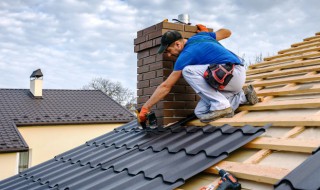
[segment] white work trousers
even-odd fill
[[[234,110],[238,108],[240,104],[247,102],[247,100],[242,89],[243,85],[244,85],[246,76],[246,72],[244,67],[239,65],[235,65],[233,73],[233,77],[225,88],[221,91],[216,90],[207,83],[203,77],[204,72],[205,72],[209,65],[190,65],[185,67],[182,72],[183,76],[188,83],[195,91],[201,98],[196,107],[194,113],[198,118],[207,113],[217,110],[221,110],[230,107]]]

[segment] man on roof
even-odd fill
[[[139,115],[140,121],[145,121],[147,112],[148,114],[153,106],[167,95],[178,80],[182,76],[201,98],[198,103],[194,111],[195,115],[199,118],[201,122],[207,123],[222,117],[232,117],[236,109],[242,104],[247,103],[252,105],[257,103],[258,99],[252,85],[242,88],[245,82],[246,74],[245,68],[241,59],[236,55],[221,45],[218,41],[228,38],[231,34],[231,31],[227,29],[221,29],[215,32],[209,32],[205,26],[198,24],[198,33],[188,39],[184,39],[178,31],[168,31],[161,37],[161,45],[158,50],[158,54],[165,53],[169,56],[173,56],[177,57],[173,71],[165,81],[160,84],[147,102],[143,106]]]

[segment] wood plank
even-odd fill
[[[291,47],[298,47],[299,46],[308,44],[313,43],[316,41],[319,41],[319,39],[315,39],[313,40],[300,42],[292,44]]]
[[[318,57],[320,56],[320,52],[314,52],[316,53],[305,54],[296,56],[292,56],[279,59],[272,60],[270,61],[266,61],[255,64],[249,66],[249,68],[253,69],[254,68],[258,68],[265,67],[271,64],[277,63],[279,63],[277,64],[286,62],[291,61],[293,61],[299,59],[305,59],[314,57]]]
[[[268,149],[263,149],[261,150],[260,150],[256,153],[243,162],[243,163],[256,164],[258,163],[266,157],[272,153],[272,150]]]
[[[246,179],[248,180],[265,183],[270,184],[274,184],[287,175],[290,171],[290,170],[284,168],[280,168],[268,166],[264,166],[260,165],[243,163],[234,162],[226,161],[222,161],[216,165],[214,165],[220,168],[225,170],[233,174],[238,178]],[[216,169],[213,167],[211,167],[207,169],[204,172],[216,174],[218,173]]]
[[[247,117],[232,119],[234,118],[223,118],[210,122],[211,125],[216,126],[221,126],[225,124],[228,124],[233,126],[237,126],[241,127],[245,125],[260,126],[264,126],[267,124],[273,124],[273,126],[281,127],[285,127],[300,126],[320,127],[320,117],[316,115],[300,116],[291,116],[289,115],[285,117],[279,117],[278,118],[276,114],[272,117],[265,117],[257,119],[258,118],[245,118]],[[187,123],[187,125],[202,126],[204,126],[208,124],[200,122],[200,120],[196,119]]]
[[[261,150],[260,150],[256,153],[243,162],[243,163],[247,163],[256,164],[258,163],[272,153],[272,150],[268,149],[263,149]],[[303,126],[296,126],[285,134],[285,135],[281,137],[283,139],[292,138],[299,134],[305,130],[305,127]]]
[[[258,103],[254,105],[244,105],[239,107],[238,110],[243,111],[262,110],[279,110],[288,109],[315,108],[320,108],[320,99],[297,99],[295,100],[274,101],[271,101]]]
[[[297,86],[285,88],[271,89],[263,89],[259,91],[257,91],[258,96],[272,96],[289,95],[308,94],[320,93],[320,84],[317,85],[313,84],[311,85]]]
[[[312,66],[299,68],[296,68],[284,70],[277,71],[275,72],[265,73],[254,75],[247,76],[246,80],[259,79],[263,79],[269,77],[284,76],[296,74],[309,72],[316,71],[320,71],[320,65],[316,65]]]
[[[270,86],[281,85],[291,83],[303,83],[319,81],[320,79],[320,74],[315,74],[317,75],[299,76],[287,78],[276,79],[260,81],[258,82],[253,82],[249,84],[251,84],[255,87],[261,87]]]
[[[298,50],[304,49],[306,48],[315,47],[320,45],[320,38],[319,40],[309,44],[298,46],[300,47],[293,47],[286,49],[278,51],[278,54],[283,54]]]
[[[310,41],[316,39],[320,39],[320,36],[310,36],[312,37],[308,37],[304,39],[302,40],[304,41]]]
[[[299,54],[307,53],[308,52],[319,51],[320,49],[320,47],[313,47],[311,48],[305,48],[300,50],[292,51],[288,53],[284,54],[279,54],[277,55],[264,58],[264,61],[269,61],[271,60],[280,58],[288,56],[293,56]]]
[[[244,146],[246,148],[263,149],[267,149],[283,151],[299,152],[304,153],[310,153],[314,150],[320,146],[320,139],[285,139],[266,137],[259,137]]]
[[[258,73],[259,74],[272,71],[279,69],[282,70],[282,69],[297,68],[305,66],[315,65],[319,65],[320,63],[320,57],[319,59],[305,60],[302,61],[302,60],[293,61],[293,62],[275,65],[270,65],[269,67],[254,69],[250,69],[246,71],[247,76],[249,75]]]

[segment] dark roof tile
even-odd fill
[[[207,126],[203,128],[199,127],[189,127],[181,125],[183,121],[168,128],[160,128],[145,130],[139,128],[135,120],[109,133],[89,141],[83,145],[57,156],[53,159],[24,171],[20,174],[0,182],[0,189],[9,189],[13,187],[16,189],[32,187],[43,189],[50,189],[54,188],[65,189],[155,189],[163,190],[168,189],[173,189],[183,184],[185,180],[220,161],[228,156],[230,152],[242,146],[264,132],[266,128],[246,126],[238,129],[228,125],[221,127]]]
[[[320,146],[318,149],[314,151],[313,155],[311,156],[282,179],[275,185],[275,189],[278,190],[289,190],[293,189],[295,190],[299,189],[312,190],[320,190],[320,183],[319,179],[320,173]]]
[[[15,125],[40,125],[51,124],[80,123],[96,123],[127,122],[134,119],[134,115],[100,91],[96,90],[43,90],[43,99],[34,99],[31,95],[29,89],[0,89],[0,128],[2,132],[0,134],[0,152],[21,151],[29,149],[21,136]]]

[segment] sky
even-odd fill
[[[293,43],[300,42],[305,38],[314,36],[316,32],[320,32],[320,0],[200,0],[196,1],[168,0],[0,0],[0,88],[29,88],[30,74],[39,67],[44,74],[43,85],[45,89],[80,89],[94,78],[101,77],[115,82],[119,82],[126,88],[136,91],[137,73],[137,56],[134,52],[133,41],[137,36],[138,31],[158,23],[167,18],[170,22],[180,14],[189,14],[192,25],[201,23],[215,30],[226,27],[232,31],[232,37],[221,41],[224,46],[244,58],[247,63],[255,63],[255,58],[261,54],[265,57],[276,55],[279,50],[286,49]]]

